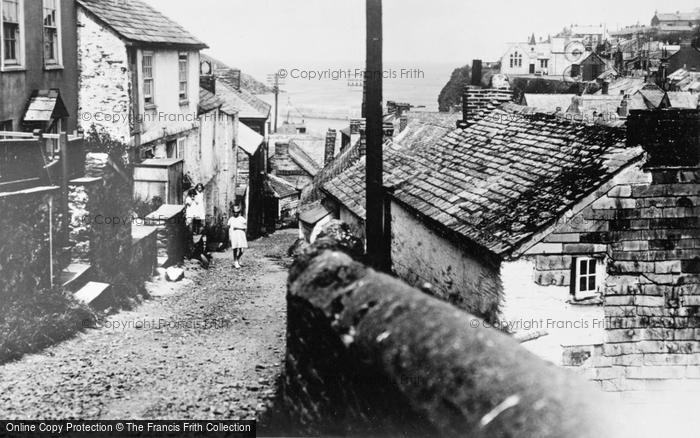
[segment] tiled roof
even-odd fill
[[[626,148],[624,129],[578,124],[541,114],[525,116],[521,114],[522,107],[506,103],[491,116],[465,129],[454,129],[437,143],[399,155],[403,164],[395,167],[387,184],[394,188],[394,198],[431,222],[495,253],[505,257],[536,232],[552,223],[574,204],[608,180],[624,166],[643,157],[641,148]]]
[[[291,140],[289,143],[289,154],[291,159],[301,167],[301,168],[312,176],[314,176],[321,170],[321,166],[308,154],[298,145],[296,140]]]
[[[152,44],[162,44],[180,46],[191,46],[195,48],[207,48],[206,44],[191,34],[180,25],[168,18],[142,0],[78,0],[79,4],[98,18],[123,38],[132,42]]]
[[[204,113],[208,112],[220,107],[224,104],[223,100],[204,88],[200,88],[199,93],[199,112]]]
[[[269,114],[269,107],[267,112],[262,113],[256,108],[252,106],[244,96],[245,95],[250,94],[242,90],[236,90],[233,87],[217,78],[216,81],[216,95],[224,101],[224,104],[221,109],[229,114],[238,113],[239,118],[267,118]]]
[[[385,181],[389,181],[394,171],[402,162],[399,156],[400,151],[408,151],[418,148],[429,148],[431,144],[437,143],[443,136],[455,128],[457,120],[461,117],[459,113],[409,113],[409,122],[405,129],[384,145],[384,163]],[[323,190],[342,204],[360,218],[365,219],[366,215],[365,204],[365,158],[361,157],[355,164],[322,185]]]
[[[299,191],[296,187],[285,180],[272,174],[267,174],[267,182],[269,187],[273,193],[275,197],[279,198],[283,198],[294,195],[298,195]]]
[[[206,54],[200,54],[201,61],[209,61],[212,65],[214,75],[216,79],[217,95],[219,86],[225,87],[226,97],[232,101],[231,105],[238,109],[240,118],[261,118],[266,119],[270,116],[271,105],[265,102],[248,91],[234,85],[234,83],[231,79],[231,73],[235,70],[222,62]]]
[[[672,108],[697,109],[698,107],[698,99],[699,95],[685,91],[679,91],[677,92],[668,92],[669,101]]]
[[[530,107],[536,108],[544,112],[555,112],[559,107],[562,111],[566,111],[569,107],[575,94],[530,94],[528,93],[524,95],[526,105]]]
[[[312,183],[303,188],[301,199],[302,206],[312,203],[318,200],[322,197],[321,189],[323,184],[336,176],[351,166],[359,160],[360,156],[360,140],[348,146],[337,154],[333,160],[327,164],[315,175]]]

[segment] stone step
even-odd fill
[[[111,288],[110,284],[90,281],[84,286],[76,292],[75,291],[74,296],[77,300],[89,305],[94,305],[102,295],[106,296],[106,292]]]
[[[87,283],[92,266],[90,264],[80,263],[70,263],[59,275],[59,282],[63,288],[73,292],[75,292]]]

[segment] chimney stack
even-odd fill
[[[359,137],[359,156],[362,157],[366,156],[366,130],[364,126],[360,128]]]
[[[629,102],[630,98],[629,95],[625,94],[618,109],[618,116],[626,118],[629,114]]]
[[[285,141],[279,141],[275,142],[275,151],[274,155],[280,157],[287,157],[289,154],[289,141],[287,140]]]
[[[365,119],[350,119],[350,146],[354,146],[361,138],[361,130],[365,130]]]
[[[337,134],[337,131],[332,129],[328,129],[326,136],[324,158],[324,165],[329,164],[333,159],[335,155],[335,150]]]
[[[606,79],[607,80],[603,80],[602,85],[602,95],[608,95],[609,93],[609,89],[610,81]]]
[[[216,80],[214,75],[208,74],[204,74],[200,75],[200,87],[214,94],[216,93]]]
[[[241,70],[237,69],[233,69],[231,70],[230,71],[230,78],[233,88],[237,90],[240,90],[241,86]]]
[[[471,80],[470,84],[473,86],[481,86],[482,74],[482,60],[478,59],[474,59],[472,62],[471,75]]]
[[[383,142],[389,139],[393,138],[394,132],[394,127],[393,123],[389,122],[384,122],[383,127]]]
[[[406,129],[408,122],[408,116],[404,114],[403,113],[400,117],[399,124],[399,133],[404,131]]]
[[[641,145],[648,157],[644,167],[654,175],[678,168],[689,168],[698,169],[700,165],[700,115],[699,109],[688,109],[666,108],[664,109],[642,110],[631,110],[627,120],[627,145],[632,146]]]

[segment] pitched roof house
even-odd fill
[[[179,25],[141,0],[79,0],[77,13],[79,50],[78,63],[81,75],[79,98],[80,111],[92,117],[81,120],[82,127],[87,131],[94,127],[107,133],[113,138],[131,144],[135,162],[149,157],[164,158],[181,158],[185,147],[195,147],[197,142],[197,120],[191,116],[197,114],[199,95],[199,51],[208,46]],[[101,115],[108,115],[122,119],[121,124],[116,122]],[[177,72],[176,80],[171,79],[172,72]]]

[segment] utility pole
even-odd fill
[[[280,76],[280,72],[277,72],[273,74],[268,74],[267,80],[268,84],[272,86],[275,98],[274,121],[273,132],[277,134],[278,126],[278,105],[280,89],[280,86],[284,85],[282,77]]]
[[[382,0],[366,0],[366,75],[365,79],[366,93],[365,109],[366,123],[366,219],[365,230],[368,260],[373,267],[380,270],[387,270],[388,259],[384,217],[385,213],[383,190],[383,156],[382,83],[383,73],[382,50]]]

